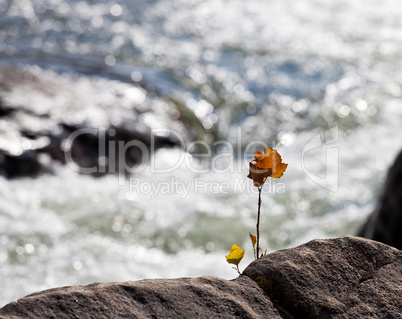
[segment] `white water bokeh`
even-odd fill
[[[121,96],[129,85],[138,84],[160,96],[180,101],[194,113],[206,132],[241,149],[227,172],[197,172],[185,162],[170,173],[154,173],[150,167],[172,167],[181,156],[191,157],[177,149],[162,149],[157,152],[146,170],[125,180],[113,173],[97,178],[75,172],[71,167],[52,163],[54,174],[12,179],[0,178],[0,306],[36,291],[53,287],[97,282],[212,275],[230,279],[237,275],[224,258],[234,242],[246,250],[246,256],[239,266],[242,270],[252,259],[252,250],[247,233],[254,232],[258,194],[249,179],[245,147],[254,140],[277,145],[288,168],[282,179],[273,182],[262,197],[262,246],[270,251],[294,246],[312,239],[353,235],[373,209],[387,170],[401,147],[402,126],[401,77],[398,67],[402,64],[401,13],[402,4],[396,1],[252,1],[97,1],[0,1],[0,59],[2,64],[33,67],[55,79],[59,76],[70,86],[83,91],[85,85],[105,93],[111,81],[122,81]],[[306,171],[322,177],[325,171],[325,152],[328,147],[336,147],[339,155],[339,173],[334,180],[337,190],[333,192],[313,182]],[[323,147],[312,150],[303,157],[303,148],[318,135],[323,136]],[[335,127],[339,135],[333,144],[325,145],[324,132]],[[82,113],[89,118],[98,118],[98,109],[92,105],[82,105]],[[214,155],[205,163],[189,162],[210,169]],[[125,118],[125,110],[115,109],[114,116]],[[154,125],[152,118],[146,124]]]

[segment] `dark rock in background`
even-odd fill
[[[402,252],[379,242],[357,237],[347,237],[337,239],[315,240],[295,248],[277,251],[251,263],[243,272],[243,276],[231,281],[210,277],[173,279],[145,280],[134,282],[93,284],[86,286],[74,286],[57,288],[35,293],[7,305],[0,310],[0,318],[175,318],[320,318],[399,318],[402,311]]]
[[[118,165],[130,168],[140,163],[143,159],[143,153],[140,148],[134,145],[118,149],[120,142],[123,147],[134,141],[148,150],[150,156],[152,151],[162,147],[182,146],[179,137],[185,137],[188,131],[181,122],[177,120],[180,112],[172,105],[137,85],[94,76],[88,77],[76,73],[60,74],[33,66],[16,67],[0,66],[0,174],[9,177],[31,175],[51,170],[49,162],[56,161],[66,164],[66,153],[70,153],[73,165],[85,173],[87,168],[94,168],[92,174],[97,175],[109,172],[119,172]],[[153,129],[164,128],[164,134],[154,134]],[[68,143],[75,132],[81,132],[72,142]]]
[[[373,213],[369,217],[367,221],[358,232],[358,236],[360,236],[371,239],[402,249],[402,166],[402,152],[400,152],[389,171],[387,177],[381,196]]]

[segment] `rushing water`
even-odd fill
[[[130,97],[129,86],[135,83],[169,101],[180,112],[194,115],[188,130],[200,126],[202,131],[191,138],[201,137],[210,145],[217,141],[228,141],[234,150],[222,143],[220,148],[215,148],[210,158],[200,162],[178,149],[161,149],[154,154],[145,170],[126,179],[111,173],[97,179],[56,163],[52,164],[55,172],[35,178],[0,179],[0,306],[34,291],[62,285],[85,284],[97,281],[120,281],[154,278],[211,275],[232,279],[236,274],[223,258],[234,242],[246,249],[246,258],[240,265],[241,270],[253,258],[247,233],[254,232],[258,193],[247,178],[247,160],[258,145],[248,148],[251,142],[258,141],[278,146],[284,160],[289,166],[283,178],[264,186],[262,210],[262,246],[270,251],[300,244],[313,238],[351,235],[372,210],[387,168],[400,148],[402,110],[400,101],[402,80],[401,2],[395,1],[292,1],[288,0],[256,1],[171,1],[62,1],[0,0],[0,63],[23,67],[27,65],[63,81],[83,92],[94,82],[99,92],[121,81],[123,86],[121,94]],[[97,107],[82,104],[88,118],[97,118]],[[327,163],[330,169],[325,180],[326,154],[331,155]],[[148,125],[155,126],[155,119],[143,119]]]

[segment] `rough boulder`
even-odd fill
[[[239,278],[231,281],[210,277],[147,280],[119,283],[100,283],[84,286],[74,286],[57,288],[35,293],[7,305],[0,310],[0,318],[236,318],[400,318],[402,311],[402,252],[392,247],[367,239],[355,237],[315,240],[294,248],[277,251],[251,263]]]

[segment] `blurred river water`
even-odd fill
[[[54,173],[43,174],[38,177],[0,178],[0,306],[36,291],[58,286],[97,282],[212,275],[230,279],[237,275],[224,258],[233,243],[246,249],[246,256],[240,265],[242,270],[253,258],[248,232],[255,233],[258,192],[247,177],[249,160],[256,149],[263,149],[262,143],[277,147],[289,168],[281,179],[266,182],[262,199],[262,247],[271,251],[294,246],[312,239],[352,235],[373,209],[387,170],[401,147],[402,23],[400,16],[402,3],[395,0],[342,1],[272,0],[268,1],[184,0],[122,1],[0,0],[0,65],[22,68],[64,83],[91,97],[110,90],[135,101],[139,108],[147,98],[156,110],[161,105],[171,105],[172,109],[155,117],[142,116],[139,120],[154,129],[164,129],[164,124],[187,114],[181,133],[188,142],[201,140],[204,146],[216,145],[209,156],[200,161],[184,149],[160,149],[150,156],[148,165],[140,172],[126,179],[111,173],[98,178],[76,172],[71,166],[52,163]],[[99,118],[99,109],[90,100],[65,112],[85,120]],[[116,109],[112,106],[123,101],[111,99],[105,102],[103,112],[109,108],[115,122],[124,118],[130,105]],[[145,91],[132,90],[133,85],[140,87]]]

